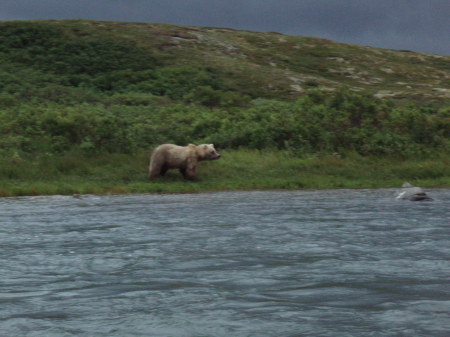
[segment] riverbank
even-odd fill
[[[29,195],[114,194],[139,193],[189,193],[236,190],[305,189],[367,188],[399,187],[406,181],[418,186],[427,187],[450,187],[450,160],[444,156],[438,158],[418,160],[401,160],[392,158],[366,157],[355,155],[347,155],[343,157],[336,155],[316,155],[297,158],[287,152],[247,150],[237,150],[221,151],[222,159],[211,162],[203,162],[199,164],[196,182],[185,181],[177,171],[169,171],[166,177],[151,181],[147,181],[148,152],[143,152],[134,155],[118,154],[104,154],[96,156],[69,155],[60,157],[50,156],[42,156],[38,158],[25,158],[17,157],[1,160],[0,171],[0,196],[4,197]]]

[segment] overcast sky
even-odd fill
[[[321,37],[336,41],[392,49],[402,49],[446,55],[450,55],[450,0],[0,0],[0,20],[61,19],[86,19],[116,21],[126,21],[234,28],[266,32],[271,31],[292,35]]]

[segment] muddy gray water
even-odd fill
[[[236,192],[172,195],[86,196],[82,199],[61,196],[45,197],[0,198],[0,336],[40,336],[45,337],[60,336],[225,336],[448,336],[450,329],[450,306],[449,219],[450,189],[428,189],[432,202],[395,201],[394,189],[373,190],[354,190],[271,192]]]

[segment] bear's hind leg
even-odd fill
[[[149,170],[148,178],[151,180],[154,179],[160,175],[161,171],[161,166],[159,165],[151,164]]]

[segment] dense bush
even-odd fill
[[[171,103],[152,95],[139,93],[117,94],[101,99],[100,103],[62,104],[50,103],[45,105],[17,104],[13,97],[3,94],[0,99],[6,102],[0,112],[0,147],[4,153],[25,152],[33,153],[38,152],[62,153],[74,150],[88,152],[117,152],[126,153],[148,148],[156,144],[168,142],[180,144],[207,142],[212,142],[223,148],[247,147],[257,149],[271,148],[290,151],[294,155],[319,152],[330,153],[356,152],[365,155],[425,156],[450,150],[449,133],[450,109],[422,110],[417,107],[398,107],[367,95],[355,94],[344,89],[331,95],[314,91],[294,102],[283,102],[263,99],[253,100],[248,108],[211,108],[202,106]]]

